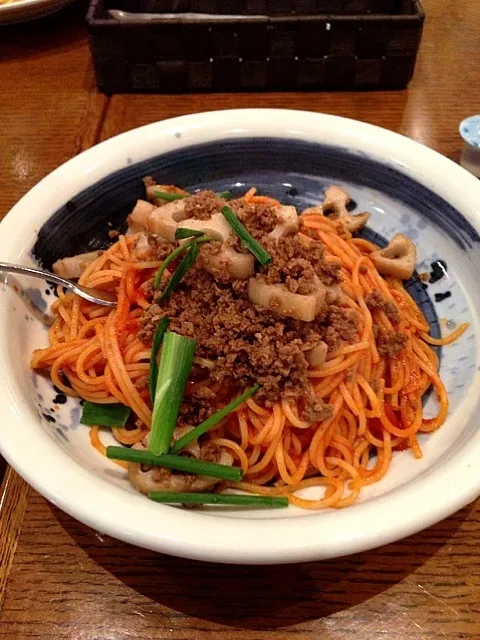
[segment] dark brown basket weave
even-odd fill
[[[246,15],[293,15],[338,14],[391,13],[396,11],[401,4],[401,0],[145,0],[141,2],[144,11],[151,12],[189,12]],[[139,0],[124,0],[124,10],[133,11],[138,11]]]
[[[109,17],[108,10],[112,8],[138,12],[156,12],[161,0],[92,0],[87,16],[90,43],[98,87],[106,93],[119,93],[135,91],[153,91],[167,93],[191,91],[303,90],[326,89],[402,88],[412,77],[423,26],[424,14],[420,0],[403,0],[393,13],[353,15],[322,14],[269,16],[260,19],[252,17],[242,21],[210,19],[194,23],[170,22],[140,22],[123,24]],[[284,5],[301,7],[301,0],[285,0]],[[378,4],[376,0],[361,0],[364,5]],[[255,4],[253,0],[242,0],[243,6]],[[188,0],[190,10],[195,0]],[[316,0],[316,5],[326,4]]]

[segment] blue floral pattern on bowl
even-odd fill
[[[40,231],[34,254],[47,266],[60,256],[102,246],[107,239],[102,234],[108,220],[118,228],[138,198],[143,196],[142,176],[152,175],[161,182],[178,184],[192,191],[202,188],[210,188],[217,191],[229,189],[235,194],[241,194],[251,186],[286,203],[295,205],[298,211],[321,201],[326,187],[331,184],[339,184],[347,190],[355,203],[355,211],[371,211],[368,233],[381,244],[400,231],[415,241],[418,250],[417,271],[429,272],[434,261],[441,259],[447,263],[447,275],[425,289],[417,282],[410,291],[421,305],[431,325],[432,335],[447,334],[460,323],[473,320],[462,276],[468,268],[470,246],[478,240],[472,229],[461,223],[461,216],[435,195],[391,167],[376,164],[366,158],[353,157],[347,150],[324,148],[320,145],[272,140],[252,141],[241,139],[214,145],[203,145],[164,155],[138,164],[126,163],[126,168],[84,191],[50,219]],[[57,393],[49,381],[33,372],[32,379],[38,411],[45,428],[52,432],[59,445],[66,448],[70,440],[81,442],[84,453],[79,454],[87,467],[94,468],[85,448],[89,446],[87,429],[79,424],[80,408],[77,399],[68,398],[63,405],[56,402]],[[470,388],[477,360],[475,335],[471,327],[458,342],[442,349],[441,372],[450,399],[450,411],[454,411]],[[53,295],[46,289],[38,289],[29,293],[42,306],[51,302]],[[74,230],[83,226],[86,216],[94,220],[89,236],[83,239]],[[425,405],[426,416],[433,415],[436,410],[435,399],[430,396]],[[435,301],[435,294],[448,294],[442,301]],[[119,474],[111,471],[112,480],[119,481]],[[244,159],[233,164],[232,157]],[[254,157],[254,167],[247,161]],[[105,439],[112,437],[106,432]]]

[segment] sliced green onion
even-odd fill
[[[167,328],[169,321],[168,317],[163,317],[159,322],[156,329],[153,341],[150,361],[149,378],[150,397],[153,405],[155,398],[156,386],[158,375],[158,364],[157,360],[158,354],[163,338],[165,332]]]
[[[211,504],[215,505],[220,504],[226,505],[268,508],[283,508],[288,507],[289,503],[287,498],[282,496],[266,496],[246,495],[226,494],[204,493],[186,493],[164,492],[149,492],[148,497],[152,500],[160,503],[175,504]]]
[[[187,198],[193,194],[187,193],[178,193],[172,192],[156,191],[154,193],[155,197],[169,202]],[[217,196],[223,199],[228,200],[232,199],[233,196],[231,192],[227,190],[228,191],[224,191],[216,193]]]
[[[83,406],[82,415],[80,421],[82,424],[99,426],[120,427],[124,427],[131,412],[130,408],[122,404],[99,404],[86,402]]]
[[[170,192],[169,192],[158,191],[154,192],[155,197],[170,202],[183,199],[190,197],[191,194],[187,193],[184,193],[186,194]]]
[[[178,228],[175,233],[175,239],[177,240],[189,238],[194,237],[200,237],[204,235],[204,232],[196,230],[184,228]]]
[[[161,265],[155,277],[154,282],[154,288],[158,288],[161,282],[162,277],[165,271],[169,264],[181,254],[189,249],[195,244],[200,244],[213,241],[217,238],[207,236],[202,233],[202,237],[194,237],[190,240],[182,244],[173,251],[167,257]]]
[[[243,476],[241,468],[218,464],[181,456],[169,455],[155,455],[149,451],[144,451],[118,446],[108,446],[106,452],[108,458],[153,466],[157,466],[199,475],[205,475],[230,481],[237,482],[241,480]]]
[[[166,286],[161,295],[161,299],[168,297],[178,285],[197,259],[199,252],[198,243],[194,242],[185,255],[175,271],[170,278]]]
[[[226,190],[228,191],[224,191],[216,193],[216,194],[218,197],[228,201],[229,199],[230,201],[233,197],[233,195],[230,191]]]
[[[157,456],[169,452],[172,436],[177,420],[184,393],[185,386],[189,376],[195,352],[196,344],[195,340],[167,331],[164,336],[157,378],[149,447],[149,452]]]
[[[162,277],[165,271],[169,264],[181,254],[189,249],[196,240],[195,238],[190,241],[183,244],[178,247],[168,255],[159,268],[155,277],[154,284],[154,288],[158,288],[161,282]]]
[[[224,418],[240,406],[243,402],[256,393],[259,389],[260,385],[256,384],[234,400],[211,416],[195,428],[176,441],[170,452],[174,454],[178,452],[205,433],[217,424]]]
[[[195,262],[199,254],[199,245],[216,239],[215,238],[203,235],[202,237],[196,237],[189,243],[184,243],[189,245],[189,249],[168,282],[167,285],[161,295],[161,299],[168,297],[178,285]]]
[[[261,264],[266,265],[270,263],[272,259],[270,255],[250,234],[244,227],[230,207],[226,206],[222,206],[222,213],[236,234],[240,239],[242,243],[256,258]]]

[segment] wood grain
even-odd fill
[[[480,501],[420,534],[378,550],[333,561],[277,567],[230,567],[176,559],[138,549],[97,534],[47,503],[9,469],[0,502],[0,589],[5,599],[0,614],[0,640],[208,640],[320,639],[325,640],[478,640],[480,636]],[[0,212],[5,213],[24,192],[61,162],[102,139],[145,123],[187,113],[235,107],[286,107],[328,112],[364,120],[408,135],[457,160],[461,145],[457,125],[463,117],[479,111],[480,3],[469,0],[425,0],[426,28],[414,80],[408,89],[400,92],[176,95],[121,95],[107,99],[95,90],[82,18],[85,6],[75,6],[47,20],[2,30],[0,42],[0,139]]]
[[[30,492],[30,487],[9,467],[6,472],[0,488],[0,608],[4,596],[17,545],[25,511],[27,506],[28,496]]]
[[[84,3],[78,3],[59,14],[27,24],[2,28],[0,39],[0,185],[0,219],[4,216],[17,200],[42,178],[63,162],[96,142],[108,98],[96,92],[84,27],[82,23],[86,8]]]
[[[426,15],[425,29],[414,78],[407,90],[392,92],[383,91],[355,92],[211,94],[187,95],[118,95],[112,96],[102,130],[102,139],[147,123],[184,114],[228,108],[272,107],[310,110],[340,115],[361,120],[399,132],[427,145],[458,161],[461,145],[458,126],[463,118],[479,112],[479,95],[480,3],[469,0],[424,0]]]
[[[312,638],[352,640],[407,639],[411,640],[478,639],[480,576],[478,545],[480,529],[480,503],[471,506],[447,520],[415,536],[372,552],[332,561],[275,567],[234,567],[182,560],[135,548],[100,535],[83,526],[33,493],[25,518],[1,618],[0,638],[7,640],[30,638],[67,640],[170,640],[228,638],[259,640],[287,638],[306,640]]]

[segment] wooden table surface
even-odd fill
[[[232,567],[181,560],[141,550],[102,536],[57,510],[23,482],[12,470],[0,464],[4,476],[0,498],[0,639],[141,640],[234,639],[256,640],[274,638],[338,640],[427,640],[480,639],[480,500],[417,536],[373,551],[333,561],[277,567]],[[458,161],[461,143],[457,131],[459,120],[480,110],[480,2],[476,0],[424,0],[427,22],[415,76],[408,90],[396,92],[342,93],[298,93],[190,95],[119,95],[108,98],[96,92],[83,21],[85,5],[74,5],[57,15],[31,24],[0,28],[0,212],[5,213],[33,185],[62,162],[105,138],[146,123],[186,113],[235,107],[285,107],[327,112],[359,119],[401,132]]]

